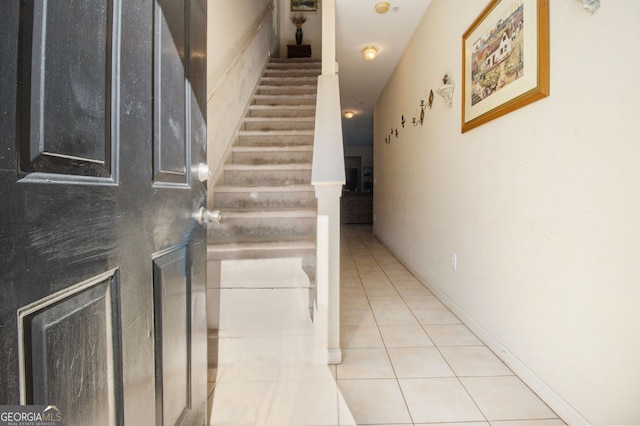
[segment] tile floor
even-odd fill
[[[341,338],[343,361],[340,365],[327,367],[313,362],[314,332],[305,316],[305,297],[299,286],[299,270],[281,262],[230,264],[231,271],[221,292],[221,325],[218,338],[219,365],[217,370],[210,369],[210,391],[211,425],[410,425],[463,424],[469,426],[490,425],[553,426],[565,424],[552,411],[371,235],[371,226],[353,225],[342,228],[341,277]],[[301,356],[293,359],[291,353]]]
[[[335,369],[338,386],[357,423],[361,425],[424,425],[462,423],[466,425],[530,425],[550,426],[564,424],[550,408],[541,400],[427,289],[372,236],[370,226],[347,226],[342,228],[341,277],[341,339],[344,361]]]

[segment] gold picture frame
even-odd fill
[[[297,12],[318,11],[318,0],[291,0],[291,11]]]
[[[464,34],[462,38],[462,133],[545,97],[549,96],[549,9],[548,0],[492,0]]]

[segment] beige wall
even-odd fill
[[[230,147],[233,143],[238,124],[245,113],[247,105],[271,52],[277,48],[271,16],[267,16],[260,30],[256,31],[267,11],[271,1],[259,0],[237,0],[231,1],[215,0],[208,3],[208,41],[207,80],[208,84],[207,119],[208,146],[207,160],[214,176],[213,182],[209,183],[209,205],[212,205],[211,190],[216,179],[219,178]]]
[[[461,102],[461,36],[487,4],[487,0],[433,0],[407,51],[377,103],[375,119],[375,234],[570,423],[640,424],[640,177],[640,48],[640,0],[605,1],[594,16],[584,11],[579,1],[550,1],[551,96],[463,134],[460,130]],[[453,108],[449,109],[437,95],[432,110],[427,109],[424,127],[402,129],[398,141],[388,145],[383,140],[390,127],[400,127],[399,116],[417,116],[420,99],[439,86],[445,72],[456,85]],[[451,254],[457,253],[457,271],[451,268]]]

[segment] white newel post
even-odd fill
[[[318,246],[323,248],[325,252],[318,258],[318,269],[323,268],[323,271],[318,270],[318,302],[321,306],[326,296],[327,360],[328,364],[339,364],[341,360],[340,335],[340,200],[342,189],[342,184],[315,184],[315,190],[317,199],[319,223],[318,232]]]
[[[336,0],[324,0],[322,6],[322,74],[318,79],[312,175],[312,183],[315,187],[318,207],[318,246],[322,253],[318,252],[318,292],[324,295],[327,304],[325,326],[327,330],[327,351],[328,363],[337,364],[341,362],[340,336],[340,199],[345,179],[340,97],[335,52],[335,20]]]

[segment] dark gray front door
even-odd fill
[[[116,425],[205,424],[206,415],[205,229],[192,216],[205,202],[205,188],[193,170],[205,160],[206,48],[206,0],[3,0],[0,21],[0,405],[29,404],[58,406],[67,425]]]

